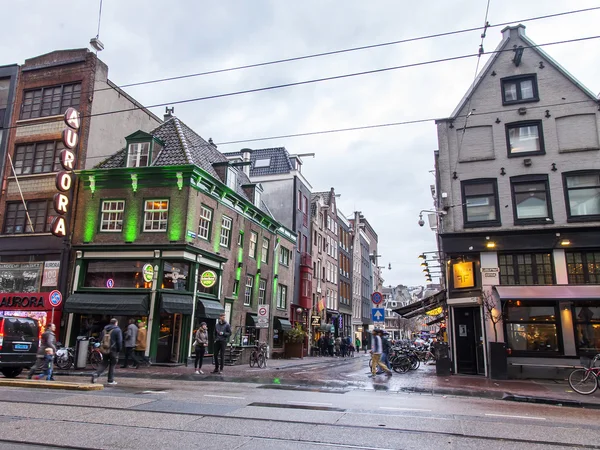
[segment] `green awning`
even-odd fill
[[[219,301],[200,298],[198,298],[197,303],[196,316],[199,318],[214,319],[218,319],[220,315],[225,313],[224,308]]]
[[[274,320],[274,328],[282,330],[289,330],[293,327],[290,321],[286,319],[275,317]]]
[[[64,312],[69,313],[85,314],[128,315],[141,315],[146,316],[149,312],[148,294],[117,294],[119,295],[100,293],[76,293],[68,297],[64,306]]]
[[[178,313],[187,315],[191,315],[193,312],[193,298],[191,295],[187,295],[168,293],[161,293],[161,311],[170,314]]]
[[[249,327],[256,327],[257,323],[258,323],[258,319],[256,314],[247,314],[246,317],[246,326]]]

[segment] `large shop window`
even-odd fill
[[[550,192],[547,175],[541,175],[537,176],[525,176],[511,177],[511,184],[515,225],[516,224],[528,225],[526,224],[552,223],[552,215],[550,197]]]
[[[491,226],[500,225],[500,219],[498,203],[497,179],[479,179],[477,180],[468,180],[461,183],[462,189],[464,225],[466,227]]]
[[[41,292],[40,287],[42,280],[42,271],[44,266],[44,262],[33,262],[29,263],[19,262],[2,262],[0,265],[0,293],[12,293],[17,292],[28,293]]]
[[[152,280],[154,269],[151,263],[147,261],[129,260],[88,260],[87,265],[86,274],[84,280],[84,287],[99,288],[113,288],[117,289],[126,288],[138,288],[147,289],[151,288]]]
[[[563,184],[565,188],[565,194],[566,198],[568,219],[572,221],[581,220],[595,220],[600,219],[600,171],[590,171],[588,172],[581,172],[574,174],[563,174],[564,177]]]
[[[69,107],[79,108],[81,92],[81,83],[70,84],[34,89],[25,91],[23,97],[23,102],[21,108],[20,119],[28,119],[62,114]]]
[[[15,174],[20,175],[33,174],[55,172],[60,170],[60,152],[65,148],[61,141],[51,141],[49,142],[42,142],[19,145],[15,147],[14,164]]]
[[[52,208],[48,200],[40,201],[26,201],[28,217],[24,206],[22,202],[7,202],[6,206],[4,226],[4,234],[41,233],[50,232],[51,224],[54,217],[51,213]]]
[[[592,356],[600,352],[600,305],[590,303],[588,304],[577,304],[573,309],[573,315],[576,326],[575,330],[578,352],[580,354],[586,354]]]
[[[500,274],[500,285],[549,285],[553,284],[553,270],[552,257],[550,253],[534,253],[532,254],[502,254],[498,255]]]
[[[512,349],[513,354],[557,354],[561,351],[559,345],[557,321],[558,313],[556,304],[549,304],[541,305],[536,302],[535,304],[519,301],[510,300],[504,306],[506,310],[505,331],[508,346]]]
[[[181,291],[186,291],[187,289],[189,276],[190,264],[186,262],[179,262],[163,261],[163,272],[162,289],[171,289]]]
[[[600,251],[594,252],[566,252],[568,280],[568,284],[600,284]]]

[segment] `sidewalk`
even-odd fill
[[[362,354],[354,358],[308,357],[288,360],[282,359],[269,361],[266,369],[251,368],[247,365],[225,366],[222,374],[211,374],[214,366],[204,364],[204,375],[195,375],[193,366],[154,366],[135,369],[116,369],[116,378],[164,379],[186,381],[213,381],[258,383],[262,384],[330,389],[351,389],[381,390],[391,392],[410,392],[434,395],[447,395],[475,397],[511,401],[600,409],[600,390],[589,396],[584,396],[572,391],[566,380],[493,380],[479,376],[453,375],[446,377],[437,377],[434,365],[422,366],[417,370],[402,374],[395,373],[391,378],[382,375],[372,378],[367,378],[369,355]],[[92,371],[89,367],[87,370],[55,371],[56,376],[91,376]]]

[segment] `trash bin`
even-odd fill
[[[448,344],[444,343],[435,343],[434,346],[434,352],[436,359],[436,376],[449,376],[451,373],[451,361],[449,357],[449,348]]]
[[[75,351],[75,369],[85,369],[87,365],[87,360],[89,345],[89,338],[85,336],[78,336],[77,339]]]

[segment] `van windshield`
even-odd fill
[[[20,340],[25,339],[31,340],[37,337],[37,328],[36,323],[34,320],[26,318],[10,318],[6,317],[4,320],[4,339],[18,339]]]

